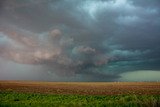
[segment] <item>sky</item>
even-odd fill
[[[160,81],[160,0],[0,0],[0,80],[24,80],[47,81],[121,81]]]

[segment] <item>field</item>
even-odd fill
[[[160,83],[158,82],[96,82],[43,82],[21,81],[0,81],[0,106],[7,107],[21,107],[26,106],[37,107],[66,107],[64,106],[73,107],[94,107],[92,106],[99,107],[106,107],[104,106],[111,107],[129,107],[160,107]]]

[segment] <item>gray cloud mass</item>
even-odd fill
[[[129,75],[128,78],[133,74],[140,72],[139,74],[145,74],[143,73],[146,69],[154,73],[160,71],[160,45],[159,47],[160,39],[160,0],[1,0],[0,3],[0,73],[0,79],[32,80],[57,81],[129,81],[126,76]],[[140,81],[144,79],[136,79]]]

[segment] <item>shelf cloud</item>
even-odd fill
[[[159,35],[160,33],[160,4],[159,0],[115,0],[86,0],[82,1],[68,0],[13,0],[0,0],[0,69],[0,79],[33,80],[58,81],[128,81],[132,74],[134,78],[136,72],[142,71],[141,74],[145,74],[149,69],[151,73],[159,72],[160,68],[160,45],[159,47],[160,39]],[[154,81],[154,75],[149,79]],[[147,78],[145,78],[146,82]]]

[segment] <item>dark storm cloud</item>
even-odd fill
[[[43,74],[42,71],[48,73],[48,78],[50,74],[59,76],[60,79],[56,78],[56,79],[49,78],[49,80],[70,80],[79,81],[83,80],[90,81],[115,81],[120,78],[119,73],[138,70],[160,70],[159,65],[160,61],[159,57],[160,53],[159,45],[160,39],[159,35],[160,33],[160,7],[159,9],[160,2],[157,0],[106,0],[86,0],[82,1],[76,0],[8,0],[2,0],[0,7],[1,8],[0,15],[0,49],[0,56],[6,60],[10,60],[21,64],[40,65],[42,68],[37,76]],[[73,79],[65,79],[61,77],[68,77]]]

